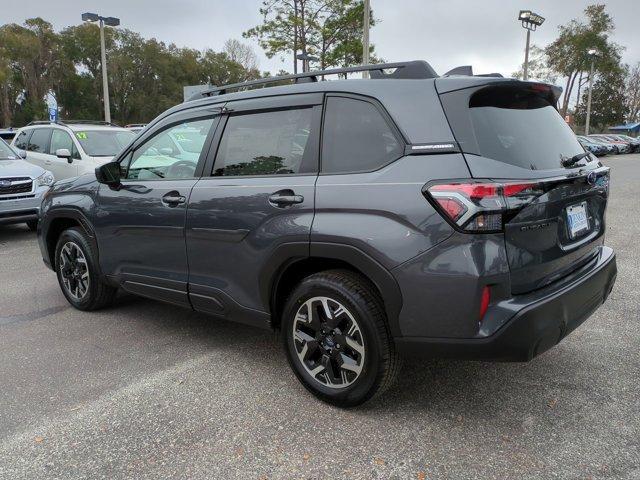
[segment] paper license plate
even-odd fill
[[[566,211],[570,238],[575,238],[582,233],[589,230],[589,221],[587,213],[587,202],[583,202],[579,204],[567,207]]]

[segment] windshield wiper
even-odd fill
[[[577,154],[569,158],[566,158],[562,159],[562,166],[566,168],[570,168],[582,159],[589,156],[589,152],[582,152],[584,153]]]

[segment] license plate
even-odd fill
[[[589,222],[587,212],[587,202],[583,202],[579,204],[567,207],[566,211],[570,238],[575,238],[582,233],[589,230]]]

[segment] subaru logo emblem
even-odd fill
[[[587,175],[586,180],[589,185],[595,185],[597,180],[597,175],[596,173],[592,171]]]
[[[0,187],[8,187],[12,185],[12,182],[9,180],[0,180]]]

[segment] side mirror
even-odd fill
[[[22,149],[18,149],[17,152],[20,158],[25,159],[27,158],[27,151]]]
[[[68,163],[72,163],[73,161],[71,154],[69,150],[65,148],[61,148],[63,149],[57,149],[55,153],[58,158],[62,158],[67,159]]]
[[[99,183],[105,184],[111,186],[116,186],[120,185],[121,175],[121,170],[119,162],[110,162],[102,165],[96,168],[95,171],[96,178]]]

